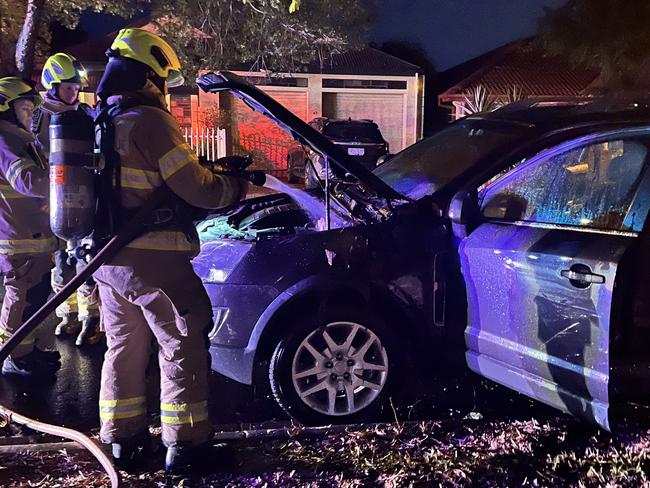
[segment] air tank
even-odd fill
[[[49,168],[50,172],[50,226],[55,235],[67,241],[79,240],[87,236],[93,231],[96,206],[94,179],[94,144],[95,136],[94,123],[91,117],[81,110],[74,110],[52,115],[49,128],[50,144]]]

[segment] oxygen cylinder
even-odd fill
[[[50,154],[49,158],[50,170],[50,226],[55,235],[67,241],[79,240],[87,236],[93,231],[96,206],[94,179],[94,149],[95,131],[93,119],[81,110],[74,110],[52,115],[49,128],[50,142]]]

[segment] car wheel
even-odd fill
[[[379,419],[392,390],[392,380],[397,379],[400,351],[384,323],[372,314],[363,314],[350,309],[331,313],[319,320],[308,320],[288,328],[291,334],[279,341],[270,361],[269,378],[273,396],[285,412],[294,419],[307,424],[352,423]]]

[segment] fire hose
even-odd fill
[[[57,293],[52,297],[23,324],[7,341],[0,345],[0,362],[4,361],[15,347],[33,331],[62,303],[96,271],[103,264],[115,256],[117,252],[121,249],[140,233],[146,219],[153,211],[168,195],[169,190],[165,185],[155,191],[143,206],[139,209],[131,220],[113,237],[105,244],[83,270],[73,278]],[[18,414],[0,404],[0,412],[6,419],[40,431],[77,441],[89,450],[106,470],[113,488],[122,487],[120,475],[109,458],[94,441],[80,432],[58,426],[38,422]]]
[[[100,266],[110,260],[126,245],[141,233],[148,216],[170,196],[170,190],[164,185],[154,191],[144,205],[140,207],[132,218],[122,227],[120,231],[107,242],[88,263],[84,269],[73,277],[61,290],[52,297],[12,334],[8,340],[0,345],[0,364],[8,357],[13,349],[41,324],[49,315],[98,270]],[[122,486],[120,475],[109,458],[94,441],[82,433],[71,429],[44,423],[23,416],[0,404],[0,416],[4,417],[6,421],[12,421],[36,430],[76,441],[89,450],[107,472],[113,488]],[[264,184],[263,172],[255,171],[240,171],[229,174],[245,178],[255,184]]]

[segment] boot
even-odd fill
[[[99,317],[90,317],[84,319],[82,325],[81,330],[78,335],[75,342],[76,346],[81,346],[85,343],[89,345],[96,344],[101,339],[102,333],[99,326]]]
[[[8,357],[3,363],[2,368],[2,374],[8,376],[16,376],[36,378],[54,378],[57,372],[60,367],[60,363],[44,362],[39,355],[40,354],[33,351],[28,354],[17,358]]]
[[[78,332],[80,328],[80,324],[79,323],[72,314],[65,314],[62,318],[60,323],[56,326],[55,331],[55,336],[70,335],[74,334]]]
[[[167,448],[165,460],[165,471],[171,474],[184,474],[190,471],[209,471],[214,469],[229,468],[235,464],[235,458],[234,453],[231,447],[226,445],[213,446],[211,442],[206,442],[198,445],[174,444]]]
[[[143,467],[149,457],[154,451],[153,442],[149,433],[145,432],[134,436],[130,438],[123,439],[118,442],[111,443],[112,454],[115,464],[120,469],[127,470],[134,470]]]

